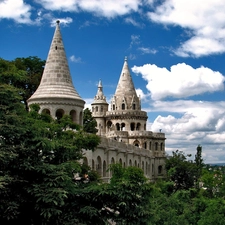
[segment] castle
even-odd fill
[[[127,58],[125,58],[118,84],[110,105],[110,109],[103,92],[102,82],[99,81],[97,92],[92,104],[92,116],[96,119],[98,132],[97,135],[101,136],[101,142],[95,151],[84,150],[84,155],[83,162],[99,173],[104,180],[108,180],[111,176],[110,171],[107,170],[109,165],[115,163],[119,163],[124,166],[136,166],[143,169],[145,176],[151,180],[163,177],[165,173],[164,167],[165,157],[165,134],[161,132],[146,131],[147,113],[141,110],[141,103],[140,99],[137,95],[132,79],[129,68]],[[58,20],[56,26],[46,63],[40,84],[36,91],[28,100],[28,106],[35,103],[40,105],[40,113],[44,112],[49,114],[54,118],[58,119],[64,115],[70,115],[73,121],[79,125],[83,125],[83,113],[85,102],[76,91],[73,85],[67,60],[60,30],[59,22]]]

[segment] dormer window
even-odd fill
[[[132,104],[132,109],[135,110],[136,108],[136,104]]]
[[[113,110],[115,110],[115,105],[113,103]]]
[[[123,102],[122,106],[122,110],[125,110],[125,104]]]

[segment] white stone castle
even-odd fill
[[[99,173],[104,180],[108,180],[111,176],[108,166],[114,163],[121,163],[124,167],[129,166],[136,166],[143,169],[145,176],[151,180],[164,177],[165,172],[164,168],[165,156],[165,134],[161,132],[146,131],[147,113],[141,110],[141,102],[135,90],[126,57],[115,93],[111,101],[111,107],[109,111],[108,104],[103,92],[102,82],[99,81],[97,93],[92,104],[92,116],[96,119],[98,132],[97,135],[101,136],[101,142],[95,151],[84,150],[84,155],[83,162]],[[79,125],[83,125],[83,113],[85,102],[78,94],[73,85],[69,69],[58,20],[41,81],[39,86],[35,93],[28,100],[28,106],[35,103],[40,105],[40,113],[44,112],[49,114],[54,118],[60,118],[64,115],[70,115],[73,121]]]

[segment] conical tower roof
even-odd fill
[[[28,101],[28,104],[37,103],[39,99],[41,101],[46,99],[50,100],[57,99],[78,100],[79,104],[84,104],[84,102],[79,95],[75,89],[73,85],[68,64],[61,34],[60,30],[59,21],[57,21],[56,27],[50,48],[41,81],[39,86],[35,93],[31,97]]]
[[[132,78],[130,72],[127,60],[127,58],[126,56],[124,62],[123,66],[119,80],[115,94],[115,96],[133,96],[137,97],[136,91],[134,86]]]
[[[137,95],[133,82],[130,72],[127,60],[127,57],[125,57],[124,63],[116,90],[111,102],[111,105],[114,105],[115,110],[121,110],[123,107],[123,110],[129,110],[131,109],[140,110],[141,108],[140,100],[138,96]]]
[[[102,83],[101,79],[98,84],[98,88],[96,96],[95,95],[94,100],[92,104],[105,104],[109,105],[108,104],[106,101],[106,97],[104,96]]]

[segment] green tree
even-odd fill
[[[167,171],[168,177],[170,180],[174,182],[174,191],[176,191],[182,189],[186,189],[186,190],[193,187],[195,182],[196,172],[196,168],[195,164],[187,159],[192,155],[186,155],[181,151],[177,150],[174,152],[172,152],[172,156],[167,158],[166,160],[165,167]]]
[[[8,61],[3,59],[0,59],[0,83],[9,84],[19,89],[19,92],[22,97],[22,101],[23,101],[28,112],[28,110],[27,99],[33,94],[39,85],[43,71],[45,63],[45,61],[35,56],[29,56],[31,57],[23,58],[16,58],[16,59],[12,61]]]
[[[94,149],[99,143],[99,137],[93,134],[88,134],[82,130],[74,131],[72,122],[66,119],[59,122],[52,120],[50,116],[37,113],[38,107],[34,106],[29,113],[25,110],[24,104],[21,101],[21,97],[18,90],[11,85],[1,84],[0,87],[0,223],[3,224],[41,224],[79,224],[79,208],[68,210],[72,205],[72,201],[76,201],[76,197],[82,188],[76,184],[73,178],[73,173],[82,171],[81,165],[77,162],[83,155],[82,153],[83,149]]]
[[[92,133],[95,134],[99,131],[96,128],[97,124],[96,120],[92,117],[92,111],[91,113],[90,109],[86,108],[84,111],[83,118],[83,130],[88,133]]]
[[[199,184],[200,178],[202,174],[202,169],[203,171],[204,164],[202,156],[202,147],[199,145],[198,145],[196,150],[197,150],[195,157],[195,160],[194,160],[196,167],[196,177],[195,179],[196,187],[199,188]]]

